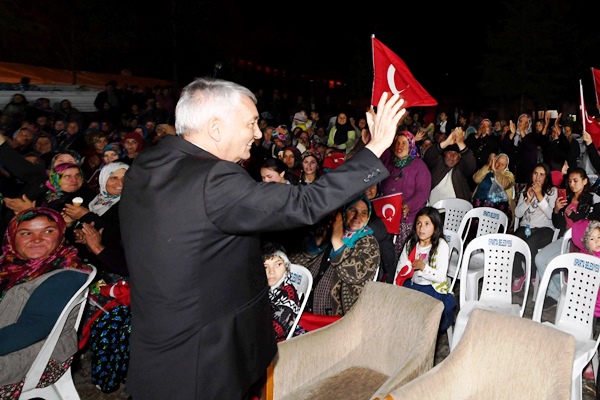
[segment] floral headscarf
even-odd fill
[[[115,161],[110,163],[109,163],[102,167],[99,174],[99,193],[89,204],[89,210],[101,216],[112,206],[120,200],[121,195],[111,195],[106,190],[106,184],[110,176],[116,171],[120,169],[128,170],[130,165],[119,161]]]
[[[342,241],[346,247],[350,248],[354,248],[356,242],[363,237],[368,235],[373,234],[373,230],[368,226],[368,222],[370,218],[372,211],[372,205],[370,201],[366,196],[361,194],[361,195],[352,200],[344,206],[343,213],[344,235],[343,233]],[[359,201],[363,201],[367,205],[368,209],[368,216],[363,226],[357,230],[352,230],[348,228],[348,224],[346,220],[346,212]]]
[[[271,139],[272,140],[278,139],[282,141],[284,145],[285,146],[287,142],[289,134],[289,132],[286,126],[284,125],[280,125],[273,131]]]
[[[392,150],[392,161],[395,166],[399,168],[403,168],[410,164],[414,158],[418,156],[418,151],[415,140],[414,136],[411,132],[407,131],[403,131],[398,134],[398,136],[405,136],[408,141],[408,153],[407,157],[401,159],[395,155]]]
[[[65,163],[54,167],[49,170],[49,175],[48,180],[45,185],[48,189],[46,196],[46,200],[48,203],[59,198],[63,196],[63,192],[60,185],[63,176],[65,171],[70,168],[76,168],[83,177],[83,172],[79,166],[75,164]]]
[[[65,221],[58,211],[43,207],[35,207],[20,212],[12,218],[5,233],[2,246],[3,254],[0,260],[0,301],[9,289],[18,284],[30,281],[48,272],[58,269],[66,269],[71,268],[91,272],[91,267],[83,264],[77,253],[77,249],[66,242],[64,238],[66,227]],[[23,222],[32,220],[40,216],[44,216],[56,223],[60,234],[58,239],[59,243],[56,249],[44,258],[36,259],[23,259],[17,252],[15,246],[15,239],[19,225]]]

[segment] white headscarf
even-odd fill
[[[95,213],[101,216],[112,206],[120,200],[120,195],[111,195],[106,190],[106,184],[109,178],[116,170],[123,169],[128,170],[130,165],[119,161],[115,161],[109,163],[102,167],[99,176],[99,185],[100,191],[98,195],[90,202],[88,207],[90,211]]]

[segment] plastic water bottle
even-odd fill
[[[524,235],[527,237],[530,237],[532,232],[531,231],[530,225],[528,224],[527,224],[524,231]]]

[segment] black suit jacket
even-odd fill
[[[142,152],[127,172],[120,204],[121,228],[130,275],[132,316],[131,353],[127,386],[134,399],[238,399],[244,396],[249,386],[261,378],[277,350],[272,325],[266,277],[260,252],[259,232],[286,229],[316,222],[388,175],[387,169],[371,151],[364,149],[334,171],[307,186],[298,186],[257,182],[238,164],[222,160],[179,137],[173,136]]]

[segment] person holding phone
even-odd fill
[[[526,241],[531,251],[531,260],[534,260],[539,250],[551,243],[554,232],[554,226],[552,222],[552,213],[556,202],[558,190],[552,183],[550,169],[546,163],[538,163],[534,168],[526,187],[519,197],[515,211],[515,215],[519,220],[519,227],[515,230],[514,235]],[[525,276],[520,257],[516,257],[513,269],[514,278],[512,286],[513,292],[520,292],[525,282]],[[533,283],[536,278],[535,269],[531,273]]]
[[[569,229],[577,222],[585,219],[592,220],[600,220],[600,197],[589,189],[591,186],[585,169],[577,167],[569,170],[568,175],[568,184],[566,188],[566,199],[557,199],[554,208],[552,215],[552,221],[554,226],[560,230],[560,236],[562,237],[565,231]],[[535,263],[538,274],[543,274],[549,262],[557,255],[561,252],[562,241],[557,240],[543,248],[535,257]],[[547,296],[545,303],[545,310],[555,305],[560,295],[560,287],[559,276],[555,275],[551,279],[548,287]]]

